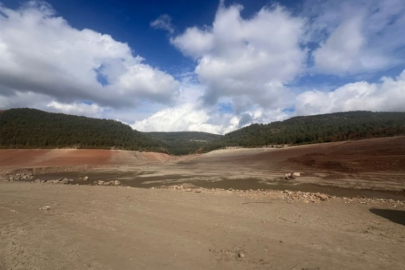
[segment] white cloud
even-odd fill
[[[206,104],[214,105],[222,98],[233,98],[235,107],[242,107],[241,111],[247,110],[252,106],[259,105],[263,107],[273,109],[283,104],[288,100],[289,92],[283,85],[292,80],[303,71],[306,51],[300,47],[300,38],[303,32],[305,20],[293,16],[283,8],[277,5],[270,8],[263,8],[251,18],[245,19],[241,17],[242,6],[234,5],[227,7],[220,5],[213,23],[212,27],[198,28],[194,27],[186,29],[184,33],[171,39],[171,43],[186,55],[199,59],[195,71],[200,81],[207,89],[204,98]]]
[[[96,117],[98,118],[102,117],[102,114],[105,109],[101,107],[96,104],[90,104],[75,102],[71,104],[65,104],[54,101],[53,101],[48,104],[47,103],[47,107],[52,109],[58,112],[61,112],[67,114],[83,115],[92,117]]]
[[[115,41],[111,36],[103,34],[87,29],[79,30],[72,27],[61,17],[56,17],[53,10],[47,5],[40,2],[31,2],[17,10],[8,9],[0,5],[0,88],[23,93],[31,92],[52,97],[55,101],[63,103],[71,103],[80,100],[90,100],[101,106],[118,108],[134,106],[138,105],[141,100],[147,100],[164,103],[170,103],[178,88],[178,83],[171,75],[145,64],[143,59],[138,56],[133,56],[130,48],[127,44]],[[109,84],[103,86],[97,79],[98,75],[103,77]]]
[[[376,111],[405,111],[405,70],[396,78],[383,77],[379,83],[357,82],[344,85],[331,92],[323,92],[315,90],[311,91],[307,91],[297,96],[296,101],[296,114],[302,115],[318,114],[345,111],[365,110]]]
[[[166,14],[162,14],[164,15],[161,15],[155,20],[151,22],[150,26],[156,29],[162,29],[167,31],[172,34],[173,34],[175,30],[173,24],[172,26],[171,20],[172,20],[170,16]]]
[[[203,56],[207,53],[213,48],[214,44],[214,37],[209,30],[201,30],[196,27],[186,28],[186,31],[182,34],[170,39],[171,44],[175,46],[183,53],[196,59]]]
[[[320,42],[320,46],[312,54],[315,65],[313,71],[317,73],[342,75],[376,71],[388,68],[405,62],[405,55],[397,51],[405,45],[405,36],[402,31],[405,27],[405,2],[400,0],[389,0],[381,1],[377,0],[361,1],[335,1],[331,0],[322,2],[316,1],[307,1],[307,5],[310,9],[306,16],[315,16],[310,28],[308,41]]]
[[[210,119],[206,111],[202,109],[196,109],[193,104],[189,103],[170,108],[166,108],[154,114],[148,118],[144,119],[140,121],[137,121],[131,126],[135,129],[143,131],[201,131],[213,133],[221,133],[221,128],[222,127],[206,123]]]
[[[185,55],[195,61],[193,72],[174,77],[160,69],[152,67],[140,55],[134,55],[128,44],[116,41],[110,36],[87,29],[79,30],[72,27],[62,18],[57,16],[50,6],[41,2],[30,2],[15,11],[0,5],[0,109],[16,107],[32,107],[49,111],[114,119],[133,124],[134,128],[145,131],[164,131],[195,130],[222,134],[253,123],[265,123],[282,120],[297,114],[301,115],[353,110],[393,111],[405,109],[405,71],[396,78],[384,78],[378,83],[363,81],[346,84],[330,92],[315,90],[302,93],[304,85],[297,85],[297,79],[310,73],[335,74],[341,78],[355,74],[365,77],[362,73],[378,71],[405,64],[405,2],[401,0],[341,0],[307,0],[302,11],[293,13],[277,4],[263,8],[249,17],[242,16],[242,6],[234,4],[228,7],[221,1],[214,20],[210,26],[188,27],[178,36],[169,15],[162,15],[150,24],[151,28],[168,30],[170,43]],[[309,76],[302,80],[317,85]],[[327,78],[322,84],[328,84]]]

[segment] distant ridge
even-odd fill
[[[151,137],[164,143],[171,154],[178,155],[184,155],[194,153],[199,151],[208,144],[213,141],[222,137],[222,135],[213,134],[204,132],[185,131],[183,132],[150,132],[144,133]]]
[[[176,155],[181,155],[205,152],[227,147],[260,147],[272,145],[276,146],[288,144],[304,144],[328,142],[400,135],[405,134],[405,112],[376,112],[360,111],[296,117],[280,122],[275,122],[267,124],[253,124],[247,127],[229,133],[224,136],[202,132],[141,132],[134,130],[129,126],[114,120],[99,119],[56,113],[50,113],[34,109],[25,108],[0,111],[0,148],[26,148],[71,148],[94,149],[118,149],[144,151],[161,152]]]
[[[275,122],[267,124],[253,124],[247,127],[231,132],[225,135],[221,138],[210,143],[204,147],[204,151],[209,151],[221,148],[237,146],[240,147],[259,147],[271,145],[298,144],[304,144],[351,140],[399,135],[405,134],[405,112],[381,112],[355,111],[353,112],[346,112],[326,114],[310,116],[300,116],[291,118],[281,122]]]

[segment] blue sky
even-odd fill
[[[129,124],[136,129],[146,131],[196,130],[217,133],[225,133],[253,123],[266,123],[285,119],[294,116],[354,110],[405,111],[405,2],[400,0],[364,0],[248,1],[117,1],[108,0],[86,1],[73,0],[25,1],[0,0],[0,108],[32,107],[48,111],[115,119]]]

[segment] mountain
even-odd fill
[[[162,142],[155,140],[140,132],[134,130],[129,126],[117,121],[111,120],[89,118],[80,116],[68,115],[57,113],[50,113],[34,109],[12,109],[4,111],[0,115],[0,148],[63,148],[67,147],[84,148],[107,148],[146,151],[166,152],[165,146]]]
[[[151,137],[164,143],[166,147],[171,154],[178,155],[184,155],[194,153],[198,151],[209,143],[222,137],[222,135],[213,134],[209,133],[201,132],[148,132],[144,133]]]
[[[206,152],[221,148],[234,146],[243,147],[257,147],[273,145],[317,143],[399,135],[405,134],[405,113],[395,112],[374,112],[360,111],[296,117],[280,122],[275,122],[267,124],[254,124],[227,134],[225,136],[201,132],[149,132],[145,133],[136,131],[129,126],[114,120],[97,119],[57,113],[50,113],[34,109],[11,109],[0,112],[0,148],[107,148],[146,151],[164,152],[176,155],[181,155],[199,152]]]
[[[216,149],[233,146],[250,147],[258,147],[270,145],[299,144],[304,144],[351,140],[366,138],[400,135],[405,134],[405,112],[378,112],[356,111],[352,112],[335,113],[319,115],[294,117],[285,121],[266,124],[254,124],[232,132],[225,135],[221,138],[210,143],[204,148],[204,151],[210,151]]]

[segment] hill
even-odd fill
[[[354,112],[348,112],[327,114],[311,116],[302,116],[296,117],[280,122],[275,122],[268,124],[254,124],[227,134],[221,138],[210,143],[204,149],[204,151],[210,151],[216,149],[235,146],[248,147],[258,147],[270,145],[299,144],[304,144],[328,142],[390,136],[405,134],[405,113],[401,112],[378,112],[356,111]]]
[[[140,132],[134,130],[129,126],[117,121],[111,120],[89,118],[80,116],[68,115],[57,113],[50,113],[34,109],[9,109],[0,114],[0,147],[3,148],[76,148],[108,148],[145,151],[167,152],[163,143],[153,139]]]
[[[178,155],[184,155],[194,153],[200,149],[204,147],[209,143],[222,137],[222,135],[213,134],[209,133],[201,132],[148,132],[144,133],[155,139],[160,141],[165,144],[167,149],[171,154]]]

